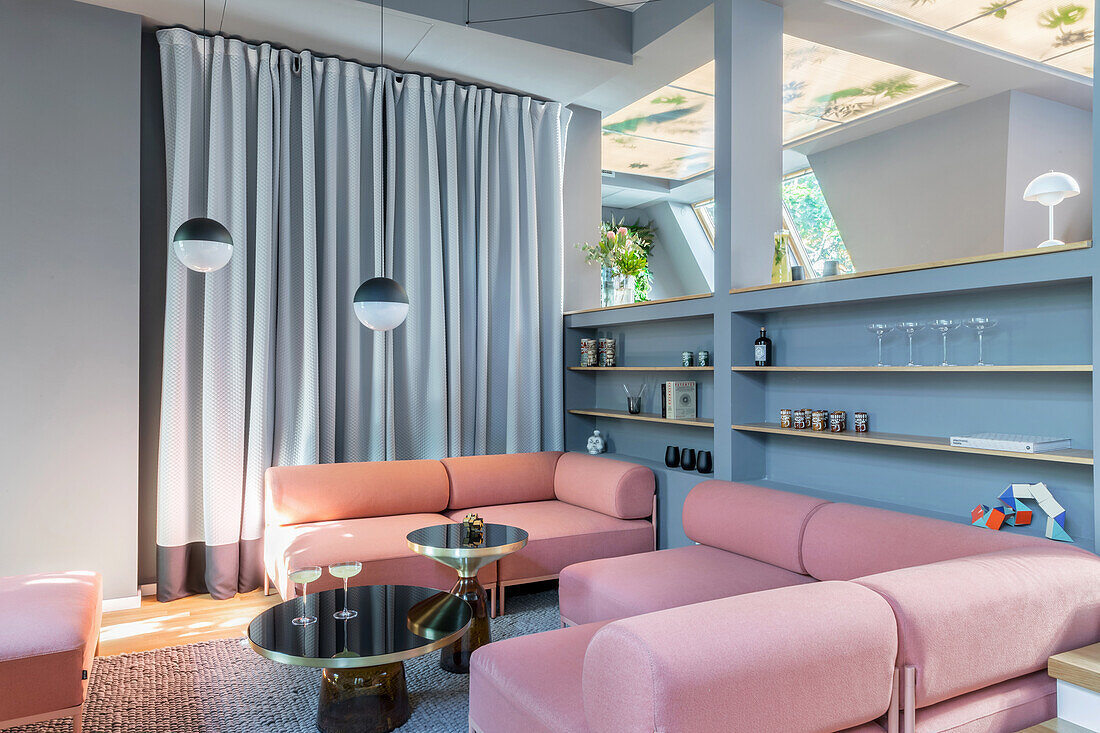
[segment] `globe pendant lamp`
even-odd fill
[[[1023,197],[1025,201],[1035,201],[1048,207],[1049,225],[1048,239],[1037,246],[1044,247],[1063,245],[1063,241],[1054,238],[1054,207],[1065,199],[1080,194],[1080,189],[1078,183],[1072,176],[1064,173],[1051,171],[1035,178],[1028,184]]]
[[[355,314],[363,325],[375,331],[390,331],[403,323],[409,311],[409,301],[406,292],[402,286],[391,278],[376,277],[363,282],[355,293],[353,303]]]

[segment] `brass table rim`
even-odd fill
[[[380,666],[397,662],[402,662],[426,655],[450,645],[462,638],[468,630],[473,620],[473,612],[471,608],[470,618],[462,628],[454,633],[414,649],[379,655],[359,657],[334,657],[326,659],[315,657],[304,657],[267,649],[256,644],[246,629],[245,636],[251,648],[261,656],[287,665],[323,669],[342,669]],[[446,594],[446,590],[439,593]]]
[[[515,552],[526,546],[529,538],[525,537],[521,540],[508,544],[485,547],[476,547],[444,548],[431,545],[424,545],[414,542],[408,538],[414,532],[439,526],[450,527],[450,523],[440,525],[431,525],[417,529],[407,535],[406,540],[409,548],[418,554],[433,558],[459,559],[501,557]],[[513,527],[522,531],[527,534],[522,528]]]

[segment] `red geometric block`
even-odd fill
[[[987,507],[983,505],[979,504],[971,511],[972,524],[978,524],[985,514]]]
[[[1018,509],[1015,514],[1015,522],[1016,526],[1025,526],[1030,524],[1032,520],[1032,510],[1028,509]]]
[[[1006,514],[1001,507],[995,507],[989,513],[984,523],[987,528],[994,530],[999,530],[1006,518]]]

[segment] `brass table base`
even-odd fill
[[[409,719],[411,713],[403,662],[358,668],[323,668],[317,722],[317,727],[321,733],[385,733],[401,726]]]
[[[440,666],[444,671],[461,674],[469,674],[470,655],[477,649],[491,641],[486,592],[475,575],[468,577],[460,576],[450,593],[469,604],[473,610],[473,617],[466,633],[457,641],[440,651]]]

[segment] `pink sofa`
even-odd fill
[[[540,731],[782,732],[878,731],[992,733],[1015,731],[1054,717],[1054,682],[1044,672],[1049,655],[1100,640],[1100,558],[1076,548],[1034,538],[723,481],[706,481],[690,491],[683,510],[684,530],[698,545],[576,564],[561,571],[559,590],[564,629],[495,643],[475,652],[471,666],[470,719],[472,729],[484,733],[521,729]]]
[[[298,594],[286,576],[293,568],[356,559],[364,563],[363,572],[351,581],[356,584],[409,584],[448,589],[455,583],[455,571],[408,549],[405,536],[417,528],[462,520],[467,513],[476,512],[488,523],[514,524],[530,533],[527,547],[482,570],[478,577],[502,608],[504,586],[557,577],[563,567],[583,561],[654,550],[654,477],[648,467],[577,453],[544,452],[426,460],[356,463],[270,468],[266,476],[266,511],[265,560],[268,576],[284,599]],[[310,590],[337,587],[337,581],[326,573]]]
[[[73,733],[81,733],[82,713],[92,662],[97,650],[102,611],[101,577],[93,572],[64,572],[0,578],[0,609],[4,610],[0,624],[0,729],[60,718],[72,718]]]

